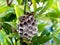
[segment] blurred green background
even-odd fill
[[[33,44],[31,45],[60,45],[60,0],[24,0],[26,1],[23,0],[0,0],[0,45],[20,45],[20,36],[17,31],[17,26],[19,22],[18,18],[23,15],[24,15],[24,13],[25,9],[24,11],[25,1],[26,3],[26,12],[30,12],[28,13],[34,12],[34,17],[37,19],[38,23],[38,27],[37,25],[38,29],[38,35],[32,38],[32,42]]]

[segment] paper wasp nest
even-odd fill
[[[37,22],[33,15],[23,15],[25,16],[20,16],[19,19],[20,23],[18,25],[18,32],[22,38],[27,38],[25,39],[31,40],[32,38],[33,37],[37,34],[38,30],[37,26]]]

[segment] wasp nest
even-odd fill
[[[18,25],[18,32],[22,38],[27,38],[25,39],[31,40],[33,36],[34,37],[37,33],[38,31],[37,26],[37,22],[33,15],[23,15],[25,16],[20,16],[19,19],[20,23]]]

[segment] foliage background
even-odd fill
[[[35,17],[38,21],[38,35],[32,38],[32,41],[33,45],[59,45],[60,43],[60,0],[31,0],[32,2],[32,4],[29,8],[28,1],[29,0],[26,0],[26,11],[32,13],[30,12],[34,12],[34,15]],[[17,31],[17,25],[19,21],[18,19],[20,15],[21,16],[24,15],[24,4],[23,0],[13,0],[13,3],[9,6],[7,6],[6,0],[0,0],[0,45],[20,45],[20,36]]]

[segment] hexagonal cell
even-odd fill
[[[21,19],[25,18],[25,14],[24,16],[20,16],[19,19]]]
[[[34,23],[33,21],[32,26],[35,26],[35,22]]]
[[[34,19],[34,22],[36,22],[36,19]]]
[[[24,21],[26,19],[24,18],[21,20]]]
[[[33,21],[34,20],[33,17],[29,20]]]
[[[29,17],[27,14],[26,18],[28,19]]]
[[[28,33],[25,32],[23,35],[23,37],[27,38],[28,34]]]
[[[20,32],[20,35],[22,35],[24,34]]]
[[[23,25],[24,24],[20,23],[20,27],[23,27]]]
[[[37,33],[37,31],[32,31],[34,35],[34,33]]]
[[[24,25],[27,25],[27,22],[24,22]]]
[[[33,28],[33,26],[28,26],[28,29],[32,30]]]
[[[29,39],[27,40],[32,40],[32,37],[30,36],[26,37]]]
[[[19,30],[23,32],[23,29],[21,29]]]
[[[29,36],[33,36],[33,32],[32,31],[28,31],[28,34]]]
[[[26,29],[22,32],[28,32],[28,30]]]
[[[30,19],[29,21],[28,19],[27,23],[31,23]]]
[[[31,31],[38,31],[38,28],[34,26],[33,25],[33,30]]]

